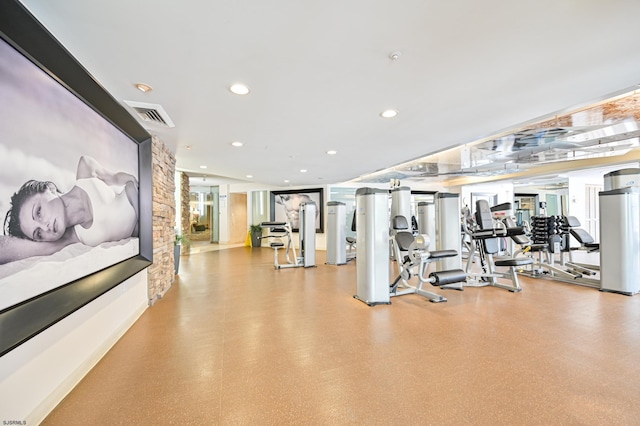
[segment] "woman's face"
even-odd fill
[[[19,216],[20,227],[25,236],[35,241],[55,241],[61,238],[66,230],[65,208],[59,195],[48,190],[44,192],[35,194],[25,200],[20,209]]]

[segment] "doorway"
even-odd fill
[[[248,231],[247,218],[247,193],[231,193],[229,196],[229,243],[232,244],[244,243],[246,240]]]
[[[217,187],[190,186],[190,200],[189,204],[190,214],[190,239],[192,243],[203,242],[213,242],[216,229],[217,231],[218,214],[215,203],[217,196]]]
[[[586,184],[585,187],[585,222],[583,225],[587,232],[593,236],[596,241],[600,241],[599,228],[599,192],[603,190],[603,185]]]

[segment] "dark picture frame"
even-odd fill
[[[299,232],[298,220],[299,214],[299,203],[306,201],[314,201],[317,207],[316,226],[316,233],[324,233],[323,221],[324,215],[324,192],[322,188],[315,188],[311,189],[282,190],[274,191],[270,191],[270,221],[283,222],[291,220],[292,232]],[[289,218],[286,216],[289,212]]]
[[[139,196],[138,203],[139,253],[112,265],[0,310],[0,357],[48,328],[149,266],[153,262],[152,217],[152,159],[151,136],[84,68],[17,0],[5,0],[0,3],[0,42],[8,44],[86,105],[130,140],[137,148]],[[88,139],[87,144],[97,143]],[[41,276],[41,280],[47,280],[47,276]]]

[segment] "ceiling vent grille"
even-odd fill
[[[175,125],[164,109],[159,105],[125,100],[124,102],[134,110],[139,118],[144,122],[156,124],[163,127],[171,128],[175,127]]]

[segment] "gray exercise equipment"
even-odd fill
[[[274,251],[274,265],[275,269],[293,268],[302,267],[315,267],[316,257],[316,231],[315,219],[317,209],[314,202],[306,202],[300,204],[299,218],[300,218],[299,238],[300,256],[298,257],[295,246],[292,242],[292,227],[290,221],[282,222],[262,222],[260,226],[268,229],[268,234],[260,238],[271,239],[270,246]],[[285,248],[285,252],[286,264],[280,264],[278,256],[278,250]]]
[[[346,207],[345,203],[334,201],[327,202],[327,243],[326,263],[332,265],[339,265],[346,264],[347,260],[346,251],[346,232],[345,228],[346,212]]]
[[[353,297],[371,306],[378,304],[390,304],[389,280],[389,191],[372,188],[359,188],[356,192],[356,251],[357,293]]]
[[[632,295],[638,293],[640,289],[640,189],[636,187],[624,187],[626,188],[613,189],[599,193],[600,223],[600,290]]]
[[[495,261],[493,257],[499,250],[499,238],[515,235],[524,232],[522,227],[509,230],[502,222],[494,220],[487,200],[478,200],[476,204],[475,219],[476,227],[472,229],[465,228],[471,237],[472,249],[469,254],[466,270],[469,277],[468,286],[492,286],[508,290],[512,292],[521,292],[521,288],[518,277],[518,268],[533,264],[534,260],[529,257],[503,258]],[[482,271],[478,272],[472,272],[472,265],[477,255]],[[499,277],[511,281],[510,285],[498,282]],[[507,272],[497,272],[495,267],[507,267]]]
[[[435,206],[435,202],[422,201],[417,204],[417,209],[418,233],[425,234],[429,236],[434,240],[431,244],[435,244],[436,232],[436,227],[435,223],[436,219]]]
[[[581,263],[573,260],[573,252],[580,250],[589,253],[594,253],[599,252],[600,244],[595,241],[592,235],[588,233],[585,229],[581,228],[581,222],[574,216],[566,216],[565,218],[569,233],[580,245],[579,247],[571,247],[569,243],[565,249],[568,254],[569,260],[564,262],[564,251],[562,255],[563,264],[569,272],[575,274],[578,278],[583,276],[592,277],[596,276],[600,270],[600,266],[595,264]]]
[[[573,227],[579,226],[578,220],[571,216],[551,215],[542,214],[531,216],[530,239],[529,243],[518,241],[522,248],[521,252],[529,254],[535,260],[531,267],[523,273],[535,278],[542,278],[549,279],[596,288],[600,288],[600,281],[596,276],[597,266],[582,264],[573,261],[570,243],[570,236],[574,235],[580,242],[592,241],[592,237],[588,237],[586,232]],[[560,261],[556,264],[556,255],[560,256]],[[568,262],[565,255],[569,257]]]
[[[301,256],[301,263],[304,268],[316,266],[316,221],[317,207],[314,202],[304,202],[300,204],[300,220],[299,237]]]
[[[591,235],[580,227],[578,219],[572,216],[565,216],[566,230],[558,234],[550,235],[548,244],[532,244],[531,247],[540,251],[540,258],[534,265],[531,276],[542,276],[563,281],[597,288],[603,291],[632,295],[640,292],[640,207],[640,169],[623,169],[609,173],[604,176],[604,191],[599,192],[600,242],[596,243]],[[573,236],[580,244],[580,249],[589,252],[599,252],[600,259],[599,266],[574,262],[571,245],[563,241],[563,237]],[[561,266],[554,264],[554,254],[559,252],[561,257]],[[548,255],[546,261],[542,259],[542,251]],[[568,252],[569,262],[564,262],[564,256]]]
[[[390,297],[400,296],[408,294],[418,294],[435,303],[448,301],[444,296],[425,290],[423,284],[428,283],[434,286],[442,286],[466,281],[467,275],[462,269],[433,272],[426,276],[428,267],[432,262],[439,261],[458,255],[455,250],[429,251],[430,239],[426,234],[413,235],[407,220],[404,216],[395,216],[392,221],[392,227],[394,234],[392,240],[395,255],[394,257],[398,266],[398,277],[390,284]],[[408,282],[414,277],[418,279],[418,286],[413,286]]]
[[[435,251],[454,250],[458,255],[446,258],[441,261],[436,263],[436,271],[440,272],[451,270],[458,270],[462,268],[461,251],[462,245],[460,235],[460,201],[459,194],[439,192],[435,194]],[[461,290],[463,285],[459,283],[457,284],[452,284],[446,287]]]
[[[393,188],[390,191],[391,197],[390,214],[390,218],[394,218],[396,216],[402,216],[408,219],[412,218],[411,217],[411,191],[410,187],[404,186]]]
[[[615,171],[605,174],[603,178],[604,180],[604,191],[609,191],[615,189],[619,189],[629,187],[640,187],[640,168],[629,168]]]

